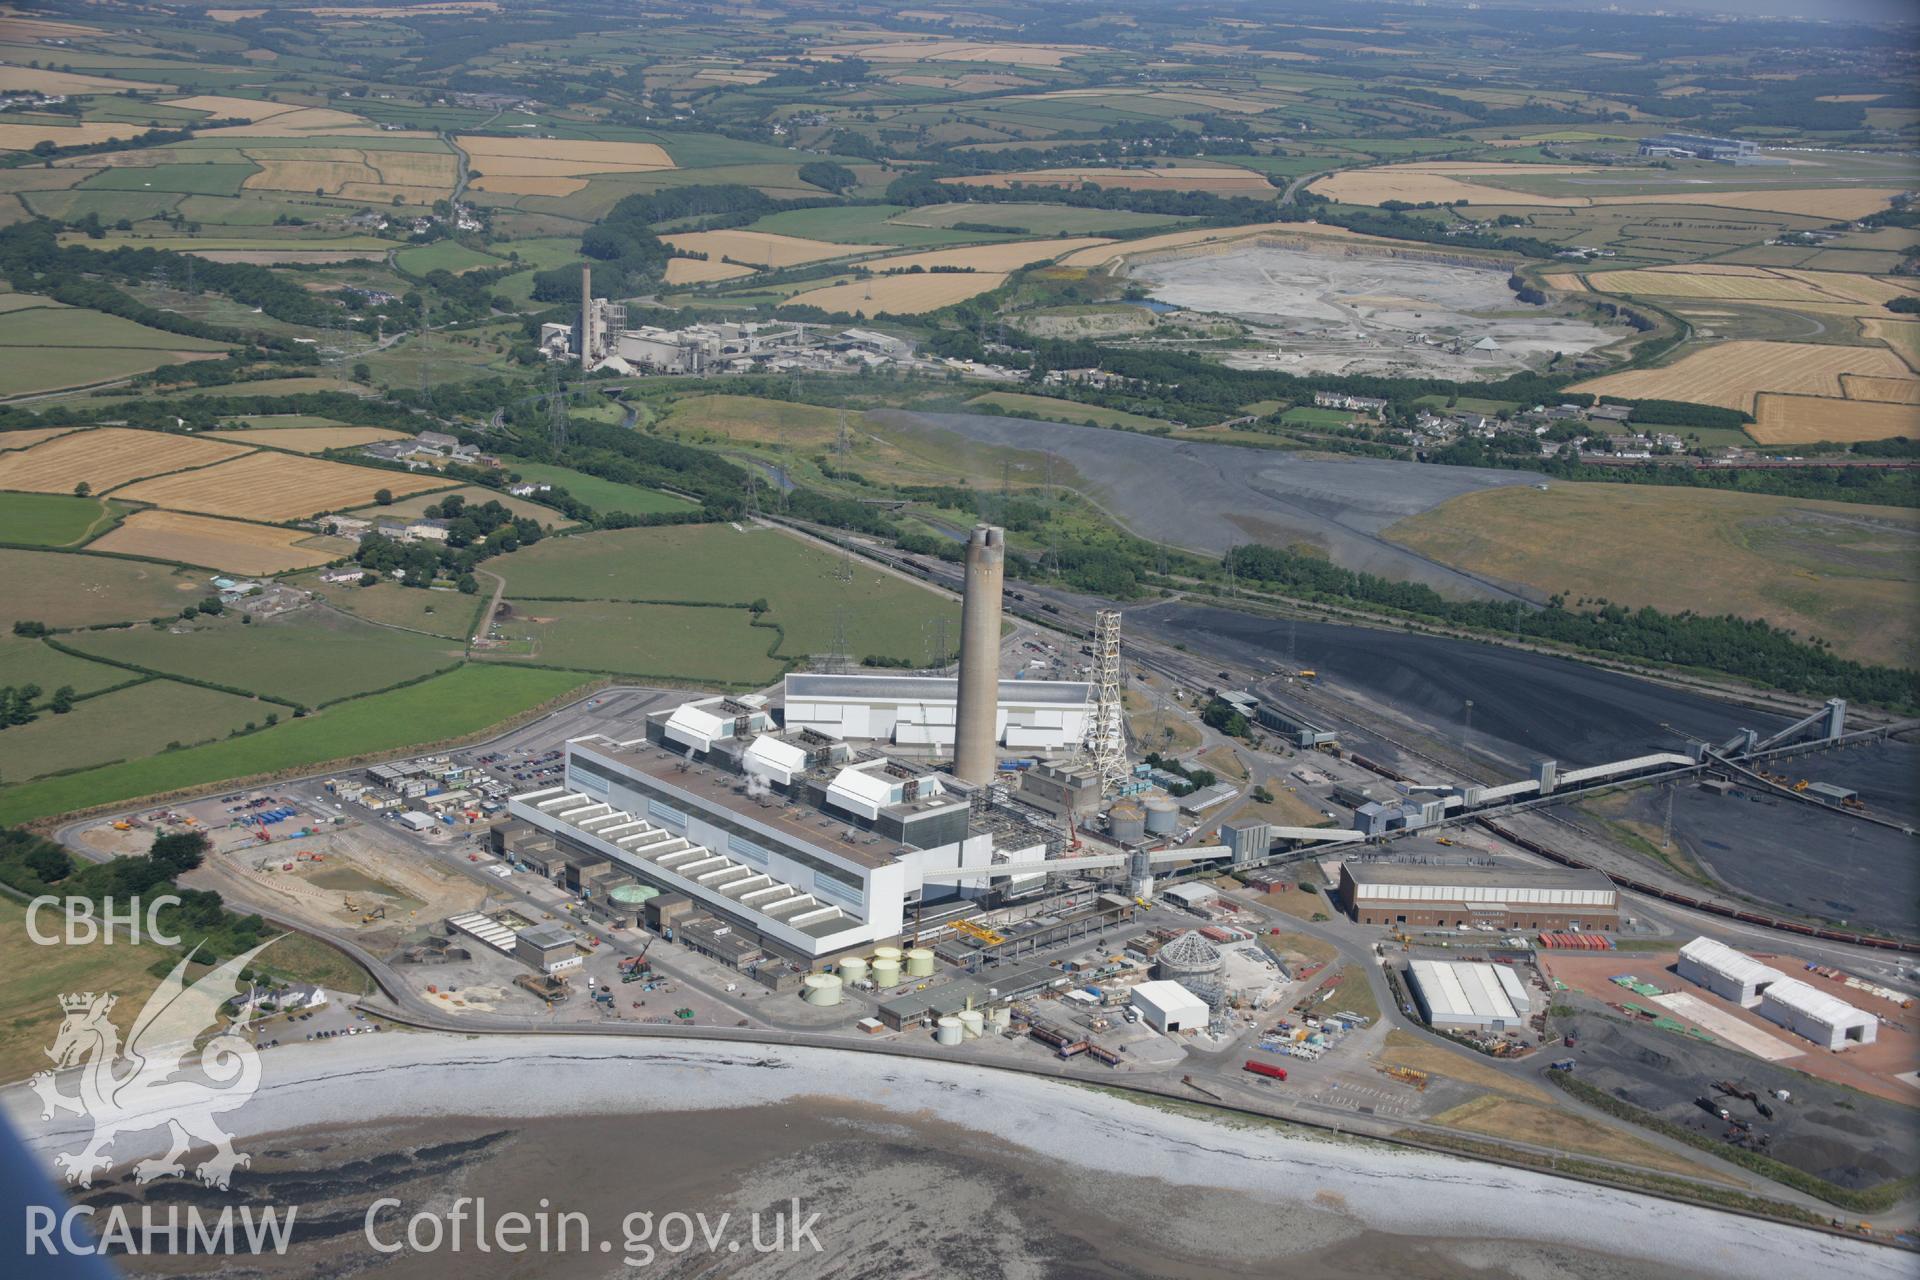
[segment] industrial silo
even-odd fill
[[[961,1021],[958,1017],[946,1016],[937,1020],[935,1034],[936,1042],[944,1046],[958,1045],[964,1037]]]
[[[1153,795],[1144,802],[1145,832],[1150,835],[1164,835],[1173,833],[1178,826],[1179,812],[1177,804],[1168,798]]]
[[[649,900],[660,895],[660,890],[650,885],[626,884],[615,887],[608,896],[612,902],[626,908],[636,909]]]
[[[1196,931],[1188,931],[1166,943],[1155,956],[1155,977],[1187,985],[1216,981],[1223,967],[1223,957],[1218,948]]]
[[[958,1016],[962,1028],[963,1038],[970,1039],[978,1038],[983,1034],[985,1027],[985,1015],[978,1009],[969,1009],[961,1012]]]
[[[1009,1006],[1001,1005],[989,1010],[987,1017],[987,1023],[990,1030],[997,1034],[1004,1033],[1009,1030],[1011,1023],[1011,1010]]]
[[[803,982],[803,995],[807,1003],[820,1006],[832,1006],[841,1003],[843,988],[842,977],[832,974],[816,973],[807,975]]]
[[[932,976],[935,969],[935,955],[933,951],[923,948],[912,948],[905,953],[905,972],[909,978],[919,978]]]
[[[869,975],[868,962],[862,957],[847,957],[839,963],[838,968],[840,975],[845,983],[858,983],[866,980]]]
[[[1113,804],[1109,811],[1108,818],[1109,831],[1114,840],[1123,843],[1132,843],[1143,839],[1146,829],[1146,814],[1142,806],[1130,799],[1123,799]]]
[[[872,979],[876,987],[886,989],[899,985],[901,976],[900,964],[897,959],[892,959],[876,956],[871,968]]]
[[[883,962],[891,962],[897,966],[901,962],[903,953],[900,948],[892,946],[882,946],[875,949],[874,960],[876,964]]]

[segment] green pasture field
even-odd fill
[[[502,637],[510,646],[509,654],[544,665],[723,684],[761,685],[779,677],[784,667],[769,653],[780,637],[772,628],[751,626],[752,615],[744,608],[628,604],[616,601],[574,602],[535,601],[517,606],[515,616],[498,624]]]
[[[212,590],[205,572],[152,563],[92,555],[0,548],[0,625],[9,628],[17,620],[39,621],[53,627],[71,627],[137,620],[176,614],[184,605],[198,601]]]
[[[265,431],[278,429],[323,428],[350,425],[337,419],[313,414],[276,414],[272,415],[249,415],[235,418],[232,425],[236,429]],[[270,443],[269,438],[262,443]]]
[[[54,309],[37,309],[31,314],[15,313],[0,315],[0,348],[96,348],[155,349],[167,351],[223,351],[227,344],[156,330],[124,318],[82,308],[66,307]]]
[[[0,543],[23,544],[47,547],[64,547],[80,543],[108,527],[112,519],[128,510],[124,505],[93,497],[85,498],[54,494],[0,492]]]
[[[1114,210],[1085,209],[1041,203],[1007,203],[983,204],[970,202],[913,208],[892,217],[886,224],[894,227],[949,228],[960,222],[1012,227],[1031,235],[1096,235],[1153,228],[1174,228],[1197,220],[1190,217],[1179,217]],[[968,233],[978,237],[984,233]]]
[[[482,505],[489,501],[498,502],[515,516],[537,520],[550,527],[570,527],[570,523],[563,514],[553,508],[481,486],[470,486],[458,489],[418,494],[398,499],[385,506],[376,505],[357,509],[353,514],[367,516],[380,515],[400,517],[422,516],[428,507],[437,505],[446,498],[457,495],[471,505]]]
[[[990,241],[996,237],[929,226],[917,226],[891,221],[896,214],[920,212],[903,206],[883,205],[790,210],[762,217],[747,229],[829,242],[850,244],[879,243],[915,248]],[[998,207],[982,205],[980,221],[992,221],[984,211]]]
[[[767,599],[770,619],[786,629],[783,656],[826,652],[833,644],[835,609],[844,609],[847,636],[858,657],[878,654],[924,661],[930,619],[958,619],[958,605],[912,583],[856,562],[853,582],[838,580],[842,558],[828,548],[764,528],[703,525],[603,532],[549,540],[488,562],[508,579],[509,597],[523,613],[544,614],[539,597],[602,600],[738,603]],[[750,679],[753,673],[743,671],[735,679]]]
[[[144,627],[72,635],[64,642],[85,654],[233,687],[309,707],[396,684],[451,665],[461,656],[440,640],[375,626],[328,612],[305,610],[288,617],[246,626],[233,616],[199,620],[180,632]]]
[[[1051,397],[1007,392],[991,392],[971,398],[968,404],[995,406],[1014,416],[1024,416],[1073,422],[1079,424],[1091,421],[1104,427],[1149,431],[1169,427],[1166,421],[1138,414]]]
[[[22,782],[70,769],[86,769],[119,760],[133,760],[163,752],[171,741],[191,744],[224,737],[249,722],[262,723],[267,713],[286,710],[239,696],[156,678],[120,691],[78,701],[65,716],[43,711],[34,721],[0,731],[0,782]]]
[[[317,592],[330,605],[377,624],[422,632],[465,644],[492,584],[482,578],[482,592],[472,597],[452,590],[411,588],[385,579],[370,587],[321,582],[318,572],[286,578],[290,584]]]
[[[1347,411],[1323,408],[1315,406],[1296,406],[1282,415],[1281,421],[1285,424],[1308,427],[1341,427],[1352,421],[1354,415]]]
[[[84,349],[29,346],[0,347],[0,396],[12,396],[93,386],[192,358],[200,353],[185,346],[177,348],[142,347],[138,349],[102,347]],[[182,344],[196,341],[182,337]],[[49,314],[36,310],[33,315]]]
[[[81,187],[72,189],[22,192],[19,198],[35,215],[70,221],[92,214],[104,221],[116,223],[123,219],[136,223],[159,217],[176,208],[184,198],[181,194],[161,191],[96,190]]]
[[[21,785],[0,785],[0,823],[12,823],[177,789],[214,785],[228,779],[319,765],[329,761],[380,754],[472,735],[578,688],[584,683],[580,674],[469,663],[459,669],[406,688],[349,702],[297,720],[283,716],[277,726],[240,738]]]
[[[400,268],[416,275],[424,275],[434,270],[445,270],[458,274],[465,271],[508,264],[498,257],[471,249],[457,241],[442,240],[432,244],[401,249],[394,259]]]
[[[0,685],[20,686],[31,684],[40,686],[43,692],[37,701],[42,704],[61,686],[71,686],[77,693],[85,694],[140,678],[137,674],[61,652],[38,640],[0,635]]]
[[[119,166],[103,169],[82,184],[82,189],[90,191],[173,192],[177,194],[233,197],[238,195],[245,180],[260,169],[253,163],[204,163],[200,164],[165,164],[148,167]]]
[[[507,461],[508,468],[526,481],[549,484],[566,490],[575,498],[591,507],[597,513],[653,514],[691,512],[695,504],[660,491],[591,476],[584,473],[549,464]]]

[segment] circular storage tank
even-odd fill
[[[882,946],[875,949],[873,960],[877,964],[884,962],[891,962],[897,965],[902,961],[903,953],[900,948],[891,946]]]
[[[639,906],[651,899],[660,895],[660,890],[651,886],[643,885],[621,885],[612,890],[610,897],[612,902],[626,906]]]
[[[897,961],[876,957],[871,969],[873,982],[878,987],[884,989],[900,985],[900,967]]]
[[[945,1015],[936,1022],[935,1037],[937,1043],[948,1046],[959,1044],[964,1037],[962,1025],[959,1018]]]
[[[1216,946],[1196,931],[1189,931],[1171,940],[1160,949],[1155,958],[1155,978],[1180,982],[1194,982],[1218,977],[1223,965],[1223,956]]]
[[[985,1029],[985,1014],[978,1010],[969,1009],[961,1012],[958,1016],[961,1025],[964,1038],[970,1039],[979,1038]]]
[[[931,977],[935,968],[935,955],[933,951],[923,948],[915,948],[905,952],[906,972],[909,977]]]
[[[1146,828],[1146,813],[1141,805],[1131,800],[1120,800],[1110,808],[1108,815],[1109,832],[1115,840],[1124,843],[1138,841],[1143,838]]]
[[[987,1013],[987,1023],[990,1029],[997,1034],[1003,1033],[1009,1029],[1011,1024],[1011,1008],[1003,1005],[994,1008]]]
[[[803,995],[806,1003],[822,1006],[838,1005],[842,1000],[843,980],[839,975],[818,973],[806,975],[803,982]]]
[[[1156,796],[1148,798],[1144,803],[1145,823],[1145,831],[1150,834],[1170,834],[1177,828],[1179,815],[1178,806],[1173,800]]]
[[[860,957],[850,957],[840,962],[838,967],[839,973],[844,982],[855,983],[866,980],[869,975],[868,961]]]

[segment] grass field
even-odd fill
[[[507,578],[510,599],[522,613],[544,614],[547,606],[530,597],[563,597],[581,600],[683,601],[744,604],[763,597],[770,605],[768,618],[786,629],[782,655],[825,653],[833,644],[835,607],[844,608],[846,633],[857,657],[884,655],[924,661],[929,642],[928,623],[937,616],[957,620],[958,606],[906,581],[857,563],[853,583],[838,581],[839,555],[811,543],[763,528],[740,533],[723,524],[656,529],[613,531],[546,541],[488,563]],[[720,619],[728,617],[723,611],[705,610]]]
[[[618,602],[573,603],[534,601],[518,605],[515,616],[500,623],[501,634],[510,647],[500,655],[505,659],[522,658],[545,665],[720,683],[759,684],[778,678],[784,666],[767,652],[779,637],[772,629],[751,627],[752,616],[746,609],[627,604]]]
[[[590,506],[597,513],[647,514],[691,511],[695,507],[691,502],[660,491],[603,479],[554,465],[513,461],[508,466],[525,481],[551,484]]]
[[[1705,1177],[1736,1186],[1734,1180],[1648,1142],[1558,1107],[1549,1106],[1495,1094],[1487,1094],[1433,1116],[1428,1123],[1455,1130],[1542,1147],[1588,1155],[1633,1166],[1692,1177]]]
[[[229,686],[309,707],[402,682],[455,663],[461,654],[440,640],[380,627],[329,612],[308,609],[260,624],[244,625],[232,616],[201,620],[162,631],[147,626],[74,635],[66,640],[72,648],[90,655]]]
[[[1739,493],[1633,485],[1556,483],[1547,491],[1518,487],[1467,494],[1390,527],[1387,537],[1439,561],[1546,593],[1603,598],[1630,606],[1754,617],[1830,641],[1841,655],[1864,661],[1912,665],[1920,648],[1911,603],[1920,548],[1920,513],[1897,508],[1819,502]]]
[[[553,528],[571,524],[563,514],[550,507],[481,486],[469,486],[461,488],[400,498],[384,506],[376,505],[358,509],[353,514],[367,516],[416,517],[450,497],[461,497],[468,505],[482,505],[488,502],[498,502],[515,516],[533,519]]]
[[[1916,403],[1818,397],[1763,393],[1756,397],[1755,423],[1748,433],[1761,444],[1797,444],[1823,441],[1852,443],[1920,434],[1920,409]],[[1920,381],[1908,381],[1898,384],[1920,393]]]
[[[0,396],[20,396],[94,386],[123,379],[167,365],[214,357],[219,353],[149,348],[96,348],[71,352],[70,358],[63,358],[51,349],[39,347],[0,347]]]
[[[101,556],[0,548],[0,627],[10,628],[16,620],[34,620],[58,627],[84,626],[172,615],[207,594],[206,575],[163,565],[138,563]]]
[[[370,587],[322,583],[317,575],[300,575],[288,580],[292,585],[319,592],[328,604],[374,623],[405,628],[465,644],[485,597],[469,596],[450,589],[421,590],[385,580]]]
[[[983,238],[977,234],[893,221],[896,216],[919,212],[903,206],[883,205],[875,206],[828,207],[788,210],[766,216],[745,229],[752,233],[764,232],[838,243],[883,243],[906,247],[927,247],[974,241]]]
[[[1195,166],[1178,168],[1120,168],[1086,167],[1034,170],[970,177],[945,178],[940,180],[955,185],[1009,188],[1022,185],[1077,188],[1088,183],[1109,190],[1148,190],[1209,193],[1226,197],[1268,198],[1278,194],[1265,175],[1242,168],[1218,166],[1210,167]],[[985,216],[980,221],[993,221]]]
[[[43,493],[71,493],[79,483],[87,483],[96,495],[145,477],[186,468],[202,467],[246,454],[244,446],[190,436],[108,427],[56,437],[28,449],[0,454],[0,488]]]
[[[836,438],[841,412],[830,407],[770,400],[757,397],[716,394],[691,397],[675,401],[661,422],[662,429],[687,442],[709,443],[715,440],[736,440],[760,443],[783,443],[798,446],[828,442]],[[859,414],[848,411],[849,424],[858,427]]]
[[[1845,373],[1903,379],[1910,375],[1904,363],[1887,348],[1774,342],[1731,341],[1695,349],[1670,365],[1608,374],[1575,384],[1569,389],[1625,397],[1681,400],[1753,412],[1755,396],[1763,391],[1840,398],[1844,392],[1839,376]]]
[[[126,508],[103,499],[43,493],[0,492],[0,542],[47,547],[64,547],[80,543]]]
[[[237,518],[270,521],[288,521],[369,504],[383,488],[396,496],[450,486],[437,476],[381,470],[274,452],[259,452],[209,467],[137,483],[116,495],[172,509]]]
[[[0,733],[0,781],[23,782],[64,770],[89,768],[120,760],[134,760],[164,751],[171,741],[191,744],[223,737],[250,722],[261,723],[269,712],[285,710],[250,699],[168,680],[152,680],[126,689],[77,702],[66,715],[43,713],[31,723],[13,726]]]
[[[680,250],[708,254],[708,259],[707,266],[724,265],[722,258],[763,268],[781,268],[863,253],[878,253],[894,247],[888,244],[838,243],[735,229],[671,234],[660,238]]]
[[[352,553],[355,543],[342,539],[311,535],[304,531],[160,510],[141,510],[126,518],[119,526],[93,542],[92,550],[159,559],[241,574],[272,574],[320,565]]]
[[[416,275],[424,275],[434,270],[445,270],[458,274],[469,270],[508,265],[503,259],[467,247],[454,240],[442,240],[432,244],[401,249],[395,256],[395,261],[401,269]]]
[[[1165,421],[1119,410],[1081,404],[1051,397],[1005,392],[992,392],[972,398],[969,405],[992,405],[1012,415],[1062,420],[1077,423],[1094,422],[1101,426],[1137,430],[1152,430],[1169,426]]]
[[[453,672],[389,693],[356,700],[302,719],[283,719],[276,727],[237,739],[35,782],[0,787],[0,822],[17,824],[36,818],[182,788],[214,785],[228,779],[312,766],[342,758],[392,752],[476,733],[580,687],[583,678],[576,673],[469,664]]]
[[[227,344],[154,329],[118,316],[76,307],[43,307],[0,314],[0,347],[48,349],[82,352],[93,348],[146,349],[212,352],[227,350]]]
[[[1116,210],[1082,209],[1044,203],[995,203],[989,206],[967,202],[952,204],[933,205],[903,210],[888,220],[891,226],[927,229],[952,228],[957,222],[1015,228],[1029,235],[1098,235],[1173,225],[1189,221],[1185,218]]]
[[[0,684],[39,685],[43,692],[38,702],[42,703],[62,686],[70,686],[78,693],[88,693],[139,678],[133,673],[64,653],[40,641],[2,635],[0,641]]]

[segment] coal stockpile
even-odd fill
[[[1321,680],[1388,706],[1431,727],[1435,733],[1458,739],[1466,734],[1467,701],[1472,700],[1472,740],[1477,748],[1507,759],[1518,770],[1534,759],[1551,758],[1570,768],[1680,748],[1689,737],[1723,741],[1741,726],[1768,732],[1788,723],[1780,718],[1555,657],[1454,639],[1301,621],[1291,625],[1293,662],[1316,670]],[[1286,661],[1289,624],[1219,609],[1177,605],[1153,611],[1145,625],[1205,652],[1217,651],[1268,670]]]
[[[1858,1190],[1903,1177],[1920,1165],[1920,1145],[1910,1108],[1842,1086],[1827,1084],[1791,1068],[1798,1058],[1774,1065],[1724,1047],[1653,1027],[1584,1011],[1571,1022],[1577,1038],[1575,1078],[1672,1123],[1721,1141],[1739,1128],[1708,1113],[1697,1100],[1707,1098],[1750,1127],[1750,1148],[1843,1188]],[[1713,1085],[1720,1080],[1756,1090],[1775,1114],[1763,1117],[1751,1102],[1718,1094]],[[1791,1098],[1784,1103],[1770,1095],[1783,1088]]]

